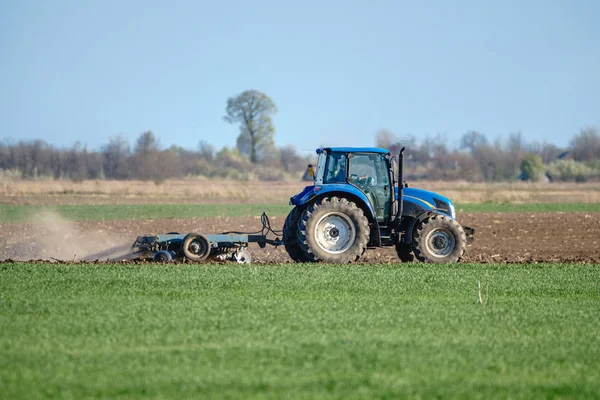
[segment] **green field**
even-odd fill
[[[235,265],[61,265],[17,263],[0,265],[0,397],[8,399],[56,398],[370,398],[599,398],[600,386],[600,266],[563,264],[527,265],[454,264],[450,265],[304,265],[300,264],[243,266]],[[477,282],[482,284],[480,305]]]
[[[28,205],[14,205],[0,204],[0,223],[5,223],[31,221],[42,211],[52,211],[71,221],[147,219],[173,218],[230,217],[258,216],[264,211],[270,216],[285,216],[292,207],[286,204],[154,204],[122,205],[66,205],[50,206]],[[548,203],[526,204],[492,203],[480,203],[476,204],[458,204],[456,208],[458,212],[555,212],[600,212],[600,203]]]
[[[271,216],[285,216],[292,207],[288,205],[258,204],[140,204],[138,205],[62,205],[52,206],[22,205],[0,205],[0,223],[30,221],[41,212],[52,211],[71,221],[81,221],[147,219],[176,218],[232,217],[259,216],[264,212]]]

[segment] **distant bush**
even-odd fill
[[[0,179],[5,180],[14,180],[21,179],[23,175],[22,171],[21,171],[17,169],[0,169]]]
[[[559,160],[548,165],[548,171],[554,180],[565,181],[585,182],[593,176],[593,169],[583,163],[572,160]]]
[[[542,162],[542,159],[540,155],[531,153],[527,153],[523,158],[521,165],[522,178],[529,181],[536,182],[541,181],[545,174],[545,168]]]

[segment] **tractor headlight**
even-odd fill
[[[451,201],[447,201],[436,198],[434,198],[435,208],[449,215],[454,219],[455,217],[455,211],[453,203]]]

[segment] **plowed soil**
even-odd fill
[[[235,230],[244,231],[260,231],[261,223],[259,217],[243,218],[163,219],[159,220],[86,222],[66,222],[50,214],[43,214],[33,223],[5,224],[0,226],[0,260],[34,260],[38,259],[75,261],[88,260],[118,260],[127,256],[131,244],[138,235],[177,231],[183,233],[191,232],[216,233]],[[462,262],[510,263],[565,262],[600,263],[600,213],[474,213],[460,215],[459,219],[462,224],[476,229],[475,241],[469,245]],[[261,249],[253,243],[249,248],[254,262],[265,263],[291,262],[283,248],[268,247]],[[398,262],[394,249],[373,249],[367,251],[360,262],[369,263],[393,263]],[[271,217],[271,224],[276,229],[281,229],[284,217]]]

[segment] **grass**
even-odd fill
[[[259,216],[263,211],[272,216],[286,215],[292,207],[286,204],[279,205],[267,204],[140,204],[136,205],[126,204],[119,205],[62,205],[50,206],[28,205],[0,205],[0,223],[29,221],[34,220],[36,215],[44,211],[52,211],[70,221],[105,220],[155,219],[174,218],[232,217]]]
[[[36,215],[44,211],[54,211],[64,218],[71,221],[102,220],[156,219],[173,218],[231,217],[258,216],[264,211],[270,216],[286,216],[292,207],[286,204],[151,204],[89,205],[57,205],[51,206],[29,205],[14,205],[0,204],[0,223],[22,222],[35,220]],[[456,206],[457,213],[482,212],[600,212],[600,203],[556,203],[520,204],[480,203],[482,204],[460,204]]]
[[[598,265],[423,265],[273,265],[57,265],[21,263],[0,265],[0,391],[5,399],[48,398],[432,398],[597,398],[600,394],[600,269]],[[482,282],[480,305],[477,282]]]

